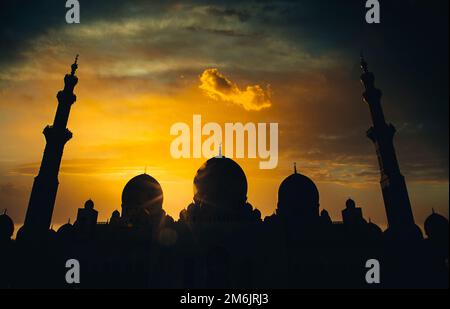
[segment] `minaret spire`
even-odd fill
[[[58,176],[65,144],[72,138],[72,134],[67,128],[71,107],[76,100],[73,90],[79,80],[75,74],[78,67],[78,55],[76,55],[74,63],[71,66],[71,73],[64,76],[64,89],[57,93],[58,105],[53,124],[46,127],[43,132],[46,139],[46,144],[39,172],[39,174],[35,177],[29,202],[24,225],[24,237],[39,237],[48,231],[50,226],[59,182],[58,181]]]
[[[78,67],[78,63],[77,65],[79,55],[77,54],[75,58],[75,60],[73,64],[71,66],[71,75],[74,76],[77,69]]]
[[[375,78],[373,73],[369,71],[367,63],[362,54],[360,63],[362,72],[361,79],[365,89],[363,95],[363,99],[369,106],[373,125],[367,132],[367,136],[371,139],[375,146],[378,159],[381,177],[380,183],[387,215],[389,228],[397,233],[407,233],[415,230],[416,228],[410,202],[405,180],[400,171],[393,140],[396,130],[394,126],[386,122],[381,103],[382,92],[375,87]]]
[[[360,57],[360,65],[363,73],[367,73],[369,72],[368,70],[368,66],[367,62],[366,62],[362,51],[361,50]]]

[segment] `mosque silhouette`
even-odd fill
[[[57,96],[59,104],[53,125],[46,127],[43,132],[47,141],[39,173],[34,181],[24,225],[18,230],[16,239],[12,239],[14,224],[6,212],[0,216],[0,287],[9,288],[47,287],[52,288],[71,288],[65,279],[67,259],[77,259],[81,266],[81,282],[75,287],[90,288],[395,288],[448,288],[448,219],[434,212],[424,223],[426,238],[415,223],[404,178],[401,174],[393,143],[394,126],[385,122],[381,101],[381,91],[374,86],[375,78],[361,56],[361,80],[365,88],[363,99],[369,106],[373,123],[366,135],[374,142],[380,168],[382,192],[388,220],[388,229],[384,231],[374,223],[364,219],[362,209],[351,199],[347,200],[342,215],[342,222],[333,222],[325,209],[320,210],[320,197],[318,189],[311,179],[299,173],[295,165],[293,173],[282,182],[278,191],[278,204],[274,214],[263,219],[260,212],[247,201],[247,178],[241,167],[231,159],[220,156],[207,160],[194,177],[194,201],[182,211],[177,222],[163,210],[163,190],[157,180],[146,173],[132,178],[123,189],[121,212],[114,210],[108,222],[97,222],[98,214],[91,199],[78,212],[76,222],[62,225],[56,233],[50,226],[58,184],[58,174],[65,144],[72,136],[67,126],[70,109],[77,97],[72,93],[76,84],[77,57],[70,73],[64,77],[65,87]],[[366,261],[377,259],[381,266],[381,283],[373,286],[366,281]]]

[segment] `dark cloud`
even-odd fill
[[[196,26],[189,26],[184,29],[195,32],[202,32],[227,36],[234,37],[240,37],[244,38],[249,37],[260,37],[262,33],[246,33],[228,29],[215,29]]]
[[[240,10],[229,8],[223,9],[225,8],[215,7],[210,7],[208,10],[209,13],[216,16],[227,17],[237,17],[239,21],[244,22],[248,21],[251,17],[250,13],[246,10]]]
[[[59,0],[44,0],[36,1],[18,0],[14,1],[9,0],[0,2],[0,41],[2,46],[8,46],[0,49],[0,67],[12,64],[23,59],[23,53],[28,46],[29,41],[39,36],[44,34],[51,29],[57,29],[66,26],[65,17],[67,10],[65,6],[65,1]],[[168,10],[172,9],[175,1],[146,1],[142,0],[122,1],[109,0],[87,1],[80,0],[81,24],[86,24],[91,22],[104,20],[109,21],[119,20],[127,17],[144,15],[149,16],[153,16],[163,14]],[[73,27],[78,27],[78,25],[70,25]]]

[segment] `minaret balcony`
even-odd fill
[[[66,91],[59,91],[57,95],[58,102],[60,103],[64,103],[72,105],[76,100],[76,95],[70,92]]]
[[[46,139],[47,143],[55,143],[60,144],[58,143],[64,144],[69,140],[71,139],[73,135],[71,131],[67,129],[68,128],[62,129],[56,128],[52,126],[48,126],[44,129],[43,133]]]

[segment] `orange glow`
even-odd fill
[[[187,76],[175,71],[173,75],[174,83],[161,84],[155,71],[141,77],[139,70],[126,71],[126,76],[115,76],[116,71],[127,70],[127,66],[115,67],[115,62],[86,51],[85,57],[81,51],[78,71],[79,83],[76,87],[77,102],[73,105],[68,127],[75,135],[66,146],[59,178],[60,183],[53,220],[55,224],[66,222],[69,217],[75,218],[77,209],[91,197],[100,213],[99,220],[106,221],[114,210],[121,208],[121,191],[130,178],[146,171],[160,182],[164,193],[164,209],[177,220],[180,211],[193,200],[193,178],[204,159],[186,159],[174,160],[170,155],[170,127],[177,122],[191,123],[193,114],[200,114],[204,122],[216,122],[222,126],[228,122],[279,123],[279,168],[272,170],[259,170],[258,159],[236,160],[246,172],[249,184],[248,201],[262,212],[263,216],[272,214],[276,208],[278,187],[282,180],[293,172],[293,162],[297,162],[299,171],[313,179],[317,184],[321,194],[321,207],[328,209],[333,219],[340,220],[345,201],[350,195],[363,207],[365,216],[382,225],[385,221],[385,212],[379,187],[375,153],[372,145],[364,136],[364,130],[345,142],[339,142],[340,136],[318,134],[320,130],[336,131],[349,121],[337,102],[326,106],[337,109],[325,115],[323,106],[336,98],[336,94],[352,95],[346,99],[369,126],[368,110],[361,101],[359,84],[328,84],[320,71],[312,69],[306,77],[300,74],[271,80],[273,94],[262,89],[258,84],[267,84],[264,80],[255,79],[249,82],[237,76],[230,80],[216,70],[201,69]],[[23,220],[33,179],[37,173],[45,143],[41,130],[53,120],[57,103],[55,95],[63,86],[63,75],[68,72],[71,58],[67,53],[59,54],[49,51],[48,55],[44,52],[37,63],[31,58],[12,72],[3,72],[3,77],[9,78],[9,84],[0,91],[0,139],[5,142],[0,151],[2,184],[10,184],[14,194],[2,194],[2,205],[15,205],[9,212],[17,224]],[[448,214],[448,181],[408,182],[418,223],[422,223],[432,206],[444,214]],[[343,153],[342,149],[353,143],[364,146],[367,154]],[[226,92],[211,81],[211,74],[224,79],[229,87]],[[316,145],[327,142],[325,151]],[[257,85],[243,88],[237,85]],[[45,46],[38,45],[41,51],[45,51]]]

